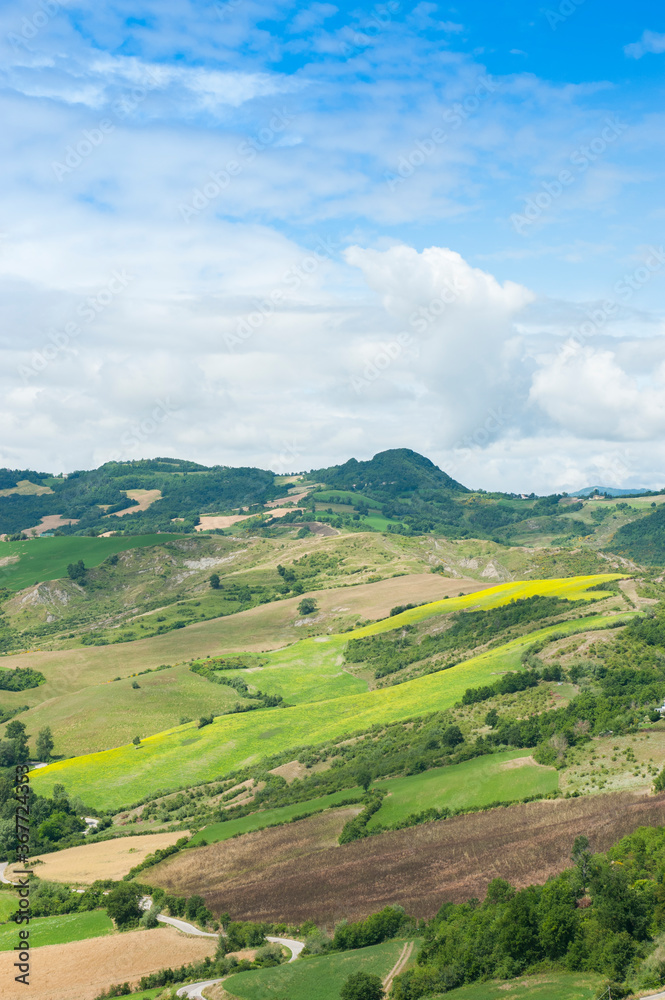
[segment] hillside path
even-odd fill
[[[202,931],[191,923],[175,918],[160,914],[156,917],[158,921],[168,924],[185,933],[194,936],[199,936],[217,938],[219,935],[215,933]]]
[[[406,942],[395,964],[383,981],[383,986],[386,993],[389,991],[393,981],[396,976],[403,971],[412,954],[414,947],[414,942]]]
[[[9,862],[0,863],[0,882],[10,885],[14,885],[15,883],[5,877],[5,871],[8,866]]]

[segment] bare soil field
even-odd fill
[[[125,491],[128,498],[137,500],[138,504],[124,510],[113,512],[115,513],[107,516],[123,517],[123,516],[144,511],[150,507],[156,501],[162,499],[162,492],[158,489],[147,490],[143,489]]]
[[[128,981],[136,985],[140,977],[167,967],[198,961],[214,954],[216,939],[188,937],[171,928],[134,931],[60,945],[47,946],[31,950],[30,988],[15,982],[14,952],[0,952],[0,980],[3,985],[2,994],[3,1000],[21,1000],[28,995],[31,1000],[92,1000],[113,983]]]
[[[309,855],[296,839],[299,823],[187,853],[163,864],[160,885],[202,894],[213,912],[229,911],[234,918],[299,923],[308,918],[330,925],[344,918],[359,919],[389,904],[402,904],[414,917],[431,918],[445,901],[463,901],[473,897],[483,898],[490,880],[499,876],[519,887],[542,882],[569,866],[573,840],[580,833],[588,836],[594,851],[601,851],[640,826],[665,824],[665,793],[650,797],[625,792],[579,798],[540,801],[472,814],[379,835],[345,845],[321,849],[319,843]],[[287,858],[289,837],[298,856]],[[280,852],[276,840],[284,838]]]
[[[43,862],[35,866],[35,873],[42,879],[68,883],[92,884],[96,879],[110,879],[119,880],[148,855],[158,849],[173,845],[179,838],[190,835],[188,830],[131,837],[123,837],[98,843],[69,848],[61,851],[38,856],[36,860]],[[13,880],[12,867],[23,868],[18,864],[7,869],[7,878]]]
[[[40,535],[45,532],[54,530],[65,525],[74,524],[78,523],[78,519],[66,518],[59,514],[57,515],[48,515],[41,518],[40,524],[29,528],[22,529],[25,534],[29,535],[33,533]]]
[[[205,894],[205,888],[249,876],[263,883],[264,873],[279,864],[294,862],[297,866],[300,858],[305,858],[305,865],[315,864],[314,858],[321,852],[334,849],[344,824],[362,811],[362,805],[328,810],[297,822],[253,832],[199,849],[190,849],[162,862],[149,870],[150,885],[160,886],[170,891],[189,895],[197,893]]]
[[[200,523],[194,527],[197,532],[218,528],[224,529],[231,526],[236,523],[246,520],[257,515],[203,515],[200,519]],[[274,518],[279,518],[284,516],[288,513],[292,513],[294,508],[281,508],[277,507],[270,510],[270,516]]]

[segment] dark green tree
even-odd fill
[[[384,1000],[385,995],[381,979],[376,975],[367,973],[363,971],[359,971],[349,975],[340,992],[340,1000]]]
[[[45,761],[51,758],[54,747],[54,743],[51,728],[47,726],[39,731],[36,742],[36,756],[39,761]]]
[[[16,763],[26,763],[30,758],[25,724],[17,720],[12,720],[7,726],[5,732],[7,739],[13,743]]]
[[[210,587],[216,590],[220,588],[220,576],[216,573],[212,573],[209,579]]]
[[[318,610],[317,602],[311,598],[305,598],[298,603],[298,613],[301,615],[310,615]]]
[[[136,922],[141,915],[139,903],[142,894],[138,886],[122,881],[111,891],[106,899],[106,908],[109,915],[119,927],[125,927]]]

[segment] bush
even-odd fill
[[[302,616],[312,614],[318,610],[317,602],[313,599],[309,598],[305,598],[298,604],[298,613]]]
[[[340,993],[340,1000],[382,1000],[385,996],[381,979],[376,975],[367,973],[363,971],[359,971],[349,975]]]

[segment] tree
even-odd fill
[[[133,680],[131,685],[133,689],[139,689],[140,687],[139,683],[135,680]]]
[[[499,715],[496,709],[492,707],[487,713],[485,717],[485,724],[491,727],[491,728],[495,728],[499,720]]]
[[[116,923],[120,927],[126,926],[137,921],[141,915],[139,903],[142,893],[138,886],[125,882],[121,882],[111,891],[106,899],[106,908],[109,915]]]
[[[82,559],[75,563],[70,563],[67,568],[67,572],[70,579],[82,585],[84,585],[86,581],[86,568]]]
[[[384,1000],[385,994],[383,988],[382,982],[379,976],[361,971],[349,975],[340,993],[340,1000]]]
[[[220,576],[216,573],[212,573],[209,579],[210,587],[215,590],[220,589]]]
[[[370,771],[366,768],[362,768],[358,770],[357,775],[358,784],[367,792],[372,780],[372,776]]]
[[[47,760],[51,758],[54,745],[51,728],[47,726],[39,731],[36,742],[36,755],[39,761]]]
[[[582,889],[585,890],[588,880],[590,868],[590,863],[592,856],[588,839],[585,835],[580,835],[575,838],[571,858],[578,870],[581,882]]]
[[[138,747],[141,743],[141,739],[139,736],[135,736],[132,741],[134,745]]]
[[[305,598],[298,604],[298,613],[301,615],[308,615],[313,613],[318,610],[317,602],[311,598]]]
[[[28,761],[30,756],[29,751],[25,724],[17,720],[13,720],[7,725],[5,733],[7,738],[13,743],[16,763],[24,763]]]

